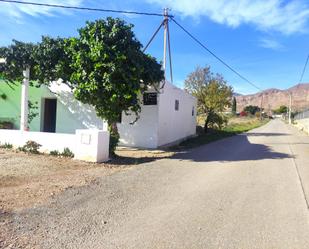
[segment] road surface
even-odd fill
[[[203,248],[253,249],[254,248],[277,249],[291,248],[296,249],[309,248],[309,214],[307,201],[309,197],[309,138],[279,120],[273,120],[266,125],[248,133],[232,137],[206,145],[188,152],[181,153],[170,159],[164,159],[139,165],[111,176],[101,178],[89,186],[68,190],[45,206],[27,210],[14,216],[13,226],[16,230],[16,236],[31,238],[31,242],[43,248],[90,248],[94,249],[125,248],[139,249],[154,248],[186,248],[190,249]]]

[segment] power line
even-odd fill
[[[306,70],[307,65],[309,60],[309,53],[308,55],[304,66],[299,82],[299,84],[302,82],[304,74]]]
[[[74,6],[62,5],[43,3],[29,2],[10,0],[0,0],[0,2],[6,3],[10,3],[26,5],[40,6],[45,7],[60,8],[65,9],[84,10],[89,11],[106,12],[124,14],[144,15],[149,16],[158,16],[163,17],[164,15],[165,14],[147,12],[129,11],[122,10],[106,9],[98,8],[82,7]],[[171,15],[169,15],[169,17],[174,17]]]
[[[218,60],[229,69],[242,79],[260,91],[262,91],[262,89],[253,83],[249,80],[234,69],[219,57],[213,52],[209,49],[200,41],[186,29],[180,24],[172,17],[170,17],[173,22],[178,26],[189,36],[203,48]]]

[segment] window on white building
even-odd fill
[[[178,111],[179,109],[179,100],[175,100],[175,110]]]

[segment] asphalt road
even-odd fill
[[[17,236],[28,236],[33,243],[43,248],[98,248],[102,249],[117,248],[173,248],[181,249],[208,248],[249,249],[258,248],[281,249],[288,248],[294,249],[309,248],[309,212],[306,200],[309,196],[309,137],[278,120],[274,120],[266,125],[248,133],[218,141],[188,152],[181,153],[172,158],[139,165],[111,176],[101,178],[89,186],[68,190],[45,206],[28,210],[15,215],[13,224],[16,229]]]

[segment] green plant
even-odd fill
[[[224,119],[220,117],[220,113],[224,112],[226,108],[231,106],[232,91],[232,87],[228,85],[226,81],[222,75],[212,73],[209,66],[207,66],[202,68],[197,66],[196,70],[188,75],[185,81],[185,90],[194,96],[197,100],[197,110],[200,115],[205,115],[204,131],[207,133],[207,129],[216,124],[213,123],[218,122],[217,125],[221,127],[224,123]]]
[[[32,121],[33,119],[39,115],[38,110],[39,109],[38,105],[38,101],[33,102],[29,100],[28,103],[28,126]]]
[[[143,52],[143,46],[137,39],[133,31],[133,26],[120,19],[115,19],[110,17],[105,20],[98,20],[86,23],[85,27],[78,30],[78,36],[65,39],[57,38],[42,37],[42,41],[36,44],[19,42],[14,40],[12,45],[0,48],[0,57],[4,57],[8,60],[6,64],[0,64],[0,75],[8,82],[21,81],[23,77],[22,71],[26,68],[31,68],[31,82],[36,81],[47,84],[60,78],[72,88],[75,96],[79,101],[94,106],[98,116],[108,122],[110,129],[115,128],[119,116],[122,112],[133,113],[138,118],[141,108],[140,96],[151,86],[156,87],[164,78],[161,64],[154,58]],[[111,143],[112,147],[110,151],[113,155],[114,143]],[[117,128],[112,133],[117,134]],[[118,138],[114,136],[113,140]]]
[[[7,99],[7,95],[4,93],[3,92],[0,96],[1,99],[6,100]]]
[[[41,146],[41,145],[34,141],[30,141],[32,140],[28,141],[27,141],[25,145],[23,147],[22,146],[20,150],[24,152],[35,154],[39,154],[39,149]]]
[[[65,157],[69,157],[73,158],[74,157],[74,153],[68,148],[66,146],[61,154],[61,156]]]
[[[52,150],[52,152],[51,150],[49,154],[53,156],[59,156],[61,153],[57,150]]]
[[[13,147],[13,145],[9,143],[3,143],[5,144],[0,144],[0,148],[5,149],[12,149]]]
[[[0,121],[0,129],[13,129],[14,125],[13,122],[9,121]]]

